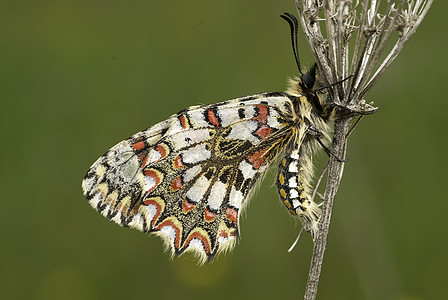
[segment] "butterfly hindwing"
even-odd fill
[[[268,167],[294,136],[294,125],[295,118],[291,96],[285,93],[265,93],[209,105],[191,107],[117,144],[95,162],[85,176],[83,183],[84,193],[92,206],[106,217],[122,226],[132,227],[144,232],[155,233],[163,238],[173,254],[178,255],[191,250],[198,254],[202,260],[211,259],[219,252],[232,246],[238,235],[238,222],[241,211],[247,202],[253,188]]]

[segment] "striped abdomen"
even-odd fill
[[[305,230],[310,232],[314,237],[317,232],[319,219],[321,214],[321,210],[316,203],[311,200],[311,181],[313,173],[313,169],[311,156],[312,152],[310,145],[311,141],[306,138],[302,143],[298,142],[293,143],[281,161],[278,171],[277,181],[277,185],[280,196],[283,203],[287,208],[290,213],[299,218],[302,222]]]

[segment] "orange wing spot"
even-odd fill
[[[131,145],[132,148],[134,148],[134,150],[140,150],[144,148],[145,147],[145,143],[141,140],[140,140],[136,142]]]
[[[106,205],[115,203],[116,199],[114,199],[111,197],[107,197],[105,201],[104,199],[103,205]],[[104,197],[103,195],[102,197]]]
[[[268,115],[268,106],[266,105],[255,105],[256,108],[258,108],[258,114],[255,118],[255,120],[260,121],[258,122],[265,123],[267,121]]]
[[[173,220],[169,219],[166,219],[155,228],[155,230],[160,230],[164,227],[167,226],[172,227],[175,231],[174,247],[178,250],[179,250],[180,246],[180,237],[181,227],[174,223]]]
[[[227,208],[226,213],[228,219],[234,223],[238,222],[237,221],[238,213],[236,209],[231,208]]]
[[[181,176],[178,177],[174,180],[173,181],[171,186],[172,190],[176,191],[177,190],[181,188],[182,186],[183,185]]]
[[[158,172],[153,169],[148,169],[144,171],[144,175],[153,179],[155,183],[154,184],[147,192],[147,194],[151,192],[160,184],[161,180],[160,174],[157,174],[160,172]]]
[[[208,121],[213,125],[216,127],[220,127],[219,121],[215,114],[216,113],[212,110],[208,110],[207,115],[208,113]]]
[[[182,207],[184,212],[187,212],[191,210],[195,207],[195,204],[190,203],[187,199],[184,199],[183,204],[182,202]]]
[[[161,157],[157,160],[160,160],[164,158],[165,156],[166,158],[167,153],[166,149],[162,145],[159,145],[156,147],[156,151],[160,153]]]
[[[182,157],[179,155],[175,158],[174,163],[174,167],[178,169],[183,167],[185,166],[182,161]]]
[[[162,211],[162,205],[158,202],[158,198],[149,198],[143,201],[144,205],[148,206],[149,205],[154,205],[156,208],[156,212],[154,216],[151,221],[151,227],[152,227],[159,217]],[[159,202],[161,199],[159,198],[160,199]]]
[[[219,232],[218,237],[228,238],[229,236],[229,235],[226,231],[222,230],[220,231]]]
[[[287,194],[284,189],[280,189],[279,192],[282,198],[286,199],[287,198]]]
[[[178,116],[180,117],[178,118],[180,122],[182,128],[185,129],[187,128],[187,121],[185,115],[180,115],[182,116]]]
[[[148,162],[148,158],[147,153],[148,155],[147,151],[144,151],[140,153],[140,155],[139,159],[141,163],[142,167],[142,168],[146,166]]]
[[[206,208],[204,213],[204,217],[207,222],[213,221],[216,216],[216,214],[212,212],[211,212]]]
[[[281,172],[278,177],[278,179],[281,185],[284,185],[285,183],[285,179],[283,174]]]
[[[255,132],[254,133],[254,134],[259,136],[262,139],[266,138],[270,133],[271,135],[272,129],[270,127],[264,124],[262,125],[261,125],[259,129]]]
[[[291,209],[291,205],[289,201],[288,200],[284,200],[283,202],[285,206],[289,209]]]
[[[286,160],[284,157],[281,162],[282,166],[285,167],[286,165]]]
[[[191,240],[195,238],[201,241],[207,254],[211,254],[211,250],[209,238],[201,233],[200,231],[193,231],[189,236],[184,245],[188,245],[191,241]]]
[[[128,215],[127,214],[128,209],[128,205],[122,205],[121,208],[121,214],[124,216]],[[116,207],[119,209],[120,209],[120,207]]]
[[[259,169],[263,164],[267,156],[267,148],[255,152],[255,153],[250,156],[247,157],[247,160],[252,164],[255,169]]]

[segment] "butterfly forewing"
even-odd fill
[[[238,222],[241,211],[247,202],[251,191],[269,165],[295,136],[295,115],[290,95],[284,93],[264,93],[211,105],[191,107],[117,144],[96,161],[85,176],[83,183],[84,193],[92,206],[106,217],[121,225],[160,235],[175,255],[192,250],[200,255],[202,260],[210,260],[219,252],[232,246],[238,236]]]

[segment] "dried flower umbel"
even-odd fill
[[[362,100],[366,94],[398,55],[420,24],[430,7],[432,0],[403,1],[388,1],[384,4],[377,0],[365,1],[351,1],[347,0],[317,1],[296,0],[301,24],[307,38],[316,58],[321,77],[327,82],[336,82],[353,74],[354,79],[339,86],[338,94],[332,93],[328,96],[350,104],[355,104]],[[384,59],[380,60],[384,55],[387,48],[393,40],[393,36],[397,38],[392,48]],[[325,36],[321,28],[325,28]]]

